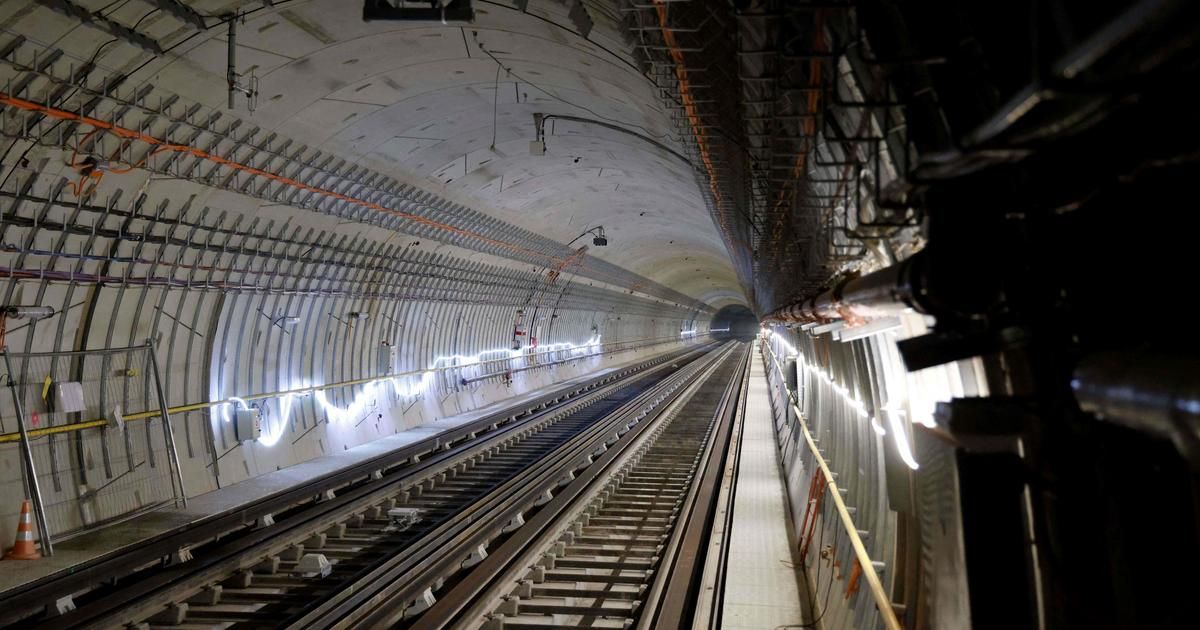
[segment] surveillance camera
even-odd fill
[[[595,246],[602,247],[607,246],[608,242],[607,238],[602,236],[597,236],[593,238],[593,243]]]

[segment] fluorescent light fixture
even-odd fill
[[[6,317],[14,319],[22,319],[39,320],[51,317],[55,313],[54,308],[49,306],[29,305],[14,305],[5,307],[3,310]]]
[[[434,383],[438,369],[452,367],[467,368],[485,361],[504,359],[520,359],[525,352],[503,348],[494,348],[472,355],[450,355],[437,357],[426,370],[417,375],[402,377],[383,377],[364,383],[354,399],[345,407],[340,407],[331,402],[323,389],[311,391],[318,407],[333,424],[342,424],[361,417],[373,407],[380,394],[379,385],[390,384],[396,396],[410,397],[422,394]],[[260,445],[270,447],[279,442],[289,422],[295,400],[300,394],[289,392],[279,396],[279,418],[263,428],[262,436],[256,441]],[[543,345],[538,353],[566,352],[570,358],[594,355],[601,347],[601,335],[595,334],[581,344],[566,342]],[[243,409],[251,408],[244,399],[230,396],[222,407],[222,416],[225,422],[231,422],[230,408],[236,405]],[[312,386],[306,383],[296,389],[306,389]]]
[[[779,334],[764,327],[763,332],[768,338],[797,356],[798,363],[807,369],[818,381],[822,381],[829,386],[829,391],[838,395],[862,418],[867,419],[872,429],[880,436],[885,436],[890,430],[900,458],[911,470],[917,470],[919,465],[915,458],[904,424],[906,413],[897,402],[890,402],[881,410],[887,417],[888,430],[881,424],[878,419],[870,414],[862,401],[853,397],[848,389],[838,383],[826,372],[809,362]],[[897,328],[900,323],[898,319],[893,324],[866,334],[876,334]],[[879,384],[888,395],[888,380],[896,376],[887,373],[884,382]],[[813,334],[820,334],[819,329],[835,326],[831,324],[823,326],[815,326],[809,331]],[[836,322],[837,327],[841,327],[843,322]]]
[[[893,411],[886,410],[889,421],[889,426],[899,454],[901,458],[910,469],[915,470],[919,469],[919,465],[915,459],[905,431],[901,424],[901,414]]]
[[[837,321],[826,324],[815,326],[808,331],[813,335],[818,335],[839,330],[843,328],[846,324],[842,321]]]
[[[868,323],[850,328],[843,328],[835,334],[835,338],[844,343],[883,333],[900,328],[901,323],[898,317],[884,317],[872,321]]]

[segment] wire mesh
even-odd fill
[[[63,353],[9,354],[3,379],[20,401],[38,482],[42,508],[50,539],[61,539],[182,498],[183,494],[172,466],[171,444],[161,412],[156,371],[149,346],[99,351]],[[0,407],[4,431],[16,430],[17,412],[7,392]],[[21,461],[18,441],[0,446],[6,461]],[[96,427],[60,434],[52,432],[57,426],[96,422]],[[5,474],[6,483],[28,483],[28,471],[23,465],[20,473]],[[159,414],[145,419],[137,417],[144,412]]]

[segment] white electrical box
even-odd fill
[[[236,412],[235,430],[236,436],[239,442],[256,440],[260,437],[262,432],[260,410],[255,408],[239,409]]]
[[[83,412],[85,409],[83,386],[80,382],[63,382],[55,384],[55,411],[65,413]]]
[[[386,343],[381,345],[378,357],[378,369],[380,374],[391,374],[394,372],[396,363],[396,347]]]

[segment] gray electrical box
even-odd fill
[[[262,434],[260,410],[255,408],[237,409],[236,414],[235,431],[238,442],[257,440]]]
[[[56,411],[64,413],[70,413],[81,412],[85,410],[84,393],[82,384],[79,382],[62,382],[55,384],[55,397],[54,402]]]

